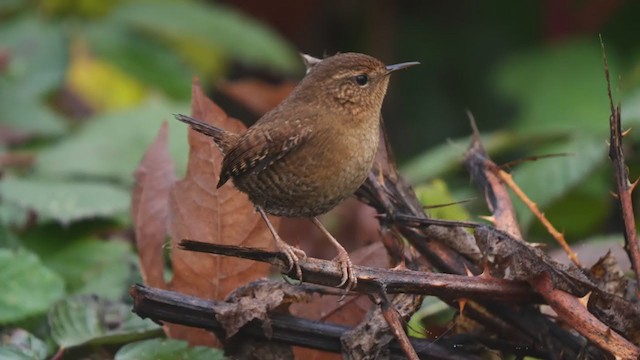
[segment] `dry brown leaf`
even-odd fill
[[[137,239],[145,282],[152,286],[156,286],[203,298],[221,300],[230,292],[240,286],[269,274],[269,265],[241,259],[199,254],[177,250],[177,243],[184,238],[208,242],[272,249],[273,245],[270,233],[254,210],[246,195],[235,189],[231,183],[216,189],[222,155],[210,139],[194,131],[189,132],[190,155],[185,178],[175,182],[173,170],[166,146],[166,126],[162,127],[157,140],[149,149],[136,174],[137,180],[133,195],[133,210]],[[192,115],[199,119],[234,132],[243,132],[246,128],[240,121],[230,118],[203,93],[195,80],[193,86]],[[170,337],[187,340],[192,345],[213,345],[217,344],[214,336],[208,331],[169,324],[164,329]],[[173,279],[167,286],[163,279],[162,245],[168,230],[171,239]],[[274,225],[278,226],[278,220],[274,220]]]
[[[232,337],[246,324],[252,320],[257,319],[263,322],[263,328],[268,339],[272,334],[269,318],[269,314],[277,309],[286,309],[290,304],[310,301],[310,293],[301,287],[291,285],[281,281],[277,281],[262,279],[236,289],[226,300],[230,306],[224,308],[216,314],[216,319],[221,323],[225,330],[227,337]]]
[[[168,213],[168,203],[169,191],[176,179],[174,168],[167,146],[168,136],[168,128],[167,123],[163,122],[156,139],[149,147],[135,173],[135,185],[132,197],[132,216],[135,227],[136,242],[141,265],[141,272],[145,284],[155,287],[166,288],[166,283],[163,277],[164,270],[163,245],[166,235],[166,228]]]
[[[190,151],[186,177],[175,184],[171,190],[169,201],[170,214],[169,219],[169,230],[172,240],[173,249],[181,239],[192,239],[206,242],[272,249],[273,243],[272,237],[246,196],[230,184],[216,189],[222,158],[221,154],[211,139],[190,129],[189,135]],[[270,266],[241,259],[211,255],[205,255],[184,251],[176,251],[171,254],[174,274],[171,284],[172,290],[204,298],[221,300],[238,286],[268,275]],[[240,121],[230,118],[204,94],[198,84],[194,82],[192,100],[192,116],[214,125],[236,133],[244,132],[245,127]],[[172,337],[180,337],[182,332],[171,332]]]

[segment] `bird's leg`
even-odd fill
[[[332,243],[336,248],[338,252],[338,256],[333,260],[337,262],[338,267],[342,274],[341,283],[337,286],[340,287],[346,284],[347,285],[345,289],[347,293],[357,285],[357,279],[354,274],[353,265],[349,257],[347,252],[339,243],[329,232],[315,216],[312,220],[313,222],[323,233]]]
[[[306,258],[305,252],[299,249],[288,244],[282,240],[276,231],[273,225],[262,208],[258,206],[256,209],[267,226],[273,237],[279,250],[286,256],[288,261],[289,265],[287,272],[290,272],[295,265],[296,270],[296,274],[299,281],[302,282],[302,274],[301,269],[299,263],[300,258]]]

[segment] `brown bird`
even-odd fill
[[[285,254],[289,262],[289,271],[295,266],[298,279],[302,277],[298,259],[307,257],[303,251],[284,242],[278,235],[265,213],[288,217],[309,217],[338,250],[337,265],[343,275],[339,286],[347,285],[347,292],[355,286],[357,281],[347,252],[315,217],[328,211],[357,190],[369,173],[378,147],[381,108],[391,72],[419,64],[410,62],[387,66],[373,57],[356,53],[341,53],[321,60],[303,54],[308,73],[285,100],[261,118],[243,134],[234,134],[185,115],[176,115],[177,119],[188,124],[195,130],[213,138],[224,156],[217,188],[221,187],[231,178],[236,188],[247,194],[271,232],[279,249]]]

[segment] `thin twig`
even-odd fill
[[[622,145],[622,139],[625,134],[621,129],[621,112],[620,105],[614,106],[611,89],[609,70],[606,55],[605,48],[601,35],[600,39],[603,55],[604,69],[607,86],[607,90],[610,106],[610,118],[609,116],[610,128],[609,156],[614,166],[616,180],[618,191],[618,197],[620,201],[625,230],[624,234],[625,240],[625,249],[627,253],[637,281],[640,285],[640,250],[637,236],[632,199],[632,193],[638,183],[638,180],[631,184],[628,177],[628,170],[624,162],[624,155]],[[640,287],[637,287],[636,294],[640,298]]]
[[[497,175],[515,194],[530,210],[540,221],[550,234],[552,235],[567,254],[570,259],[576,266],[581,267],[581,265],[576,255],[566,241],[564,235],[556,229],[553,225],[539,209],[536,203],[531,200],[517,184],[516,184],[511,175],[503,170],[498,170]]]

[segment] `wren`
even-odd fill
[[[231,178],[237,189],[247,194],[271,232],[278,247],[287,257],[290,271],[295,266],[298,279],[302,280],[299,259],[307,256],[303,251],[288,244],[280,238],[266,214],[289,217],[309,217],[339,251],[336,261],[342,275],[338,288],[346,284],[347,292],[358,284],[347,252],[315,217],[328,211],[355,192],[365,180],[372,166],[378,147],[382,105],[391,72],[419,64],[418,62],[409,62],[386,66],[380,61],[370,56],[356,53],[342,53],[322,59],[302,55],[308,72],[290,95],[281,103],[262,117],[243,134],[232,133],[185,115],[176,115],[177,119],[190,125],[195,130],[212,138],[224,156],[217,187],[221,187]]]

